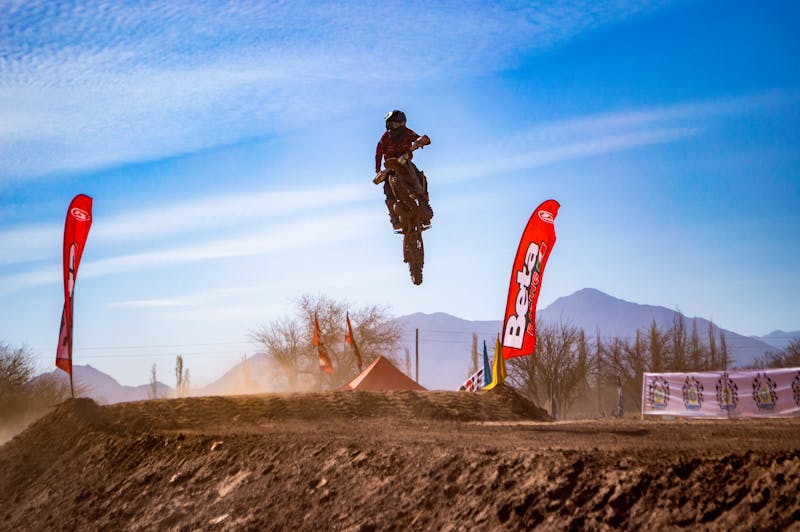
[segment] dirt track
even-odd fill
[[[546,420],[545,414],[506,389],[481,395],[455,392],[355,392],[195,398],[128,403],[100,407],[86,399],[66,403],[0,448],[0,529],[23,530],[66,529],[285,530],[437,530],[669,528],[800,529],[800,420],[704,421],[605,420],[555,423]]]

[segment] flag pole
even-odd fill
[[[74,388],[73,381],[73,375],[72,352],[72,341],[71,326],[70,328],[70,333],[68,337],[69,367],[69,371],[71,396],[74,401],[75,398]]]

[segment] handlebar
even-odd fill
[[[420,149],[432,143],[428,135],[422,135],[413,142],[409,151],[405,153],[396,159],[396,164],[403,165],[410,159],[411,153],[417,149]],[[390,168],[386,168],[383,170],[378,172],[372,182],[377,185],[383,182],[386,178],[391,170]]]

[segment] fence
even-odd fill
[[[655,415],[700,418],[718,418],[800,417],[800,368],[774,369],[722,372],[678,373],[644,373],[642,396],[642,415]]]

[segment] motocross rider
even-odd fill
[[[386,130],[381,137],[376,147],[375,160],[376,173],[381,172],[381,165],[384,159],[397,158],[408,152],[409,156],[406,166],[410,178],[409,182],[421,206],[426,213],[421,221],[424,230],[430,227],[430,221],[433,216],[433,212],[429,204],[429,198],[424,174],[419,170],[411,160],[413,156],[412,150],[421,136],[406,126],[406,116],[401,110],[394,110],[384,115]],[[402,225],[394,211],[393,206],[396,200],[388,179],[384,183],[384,192],[391,222],[395,230],[402,230]]]

